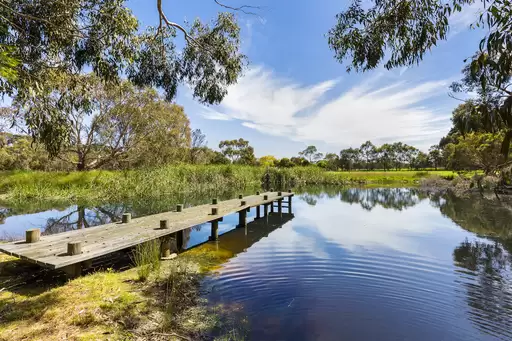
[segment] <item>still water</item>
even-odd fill
[[[237,221],[236,216],[227,217],[220,225],[220,232],[225,232],[216,246],[235,255],[203,282],[205,294],[212,305],[231,307],[242,317],[238,326],[250,340],[512,340],[512,210],[496,202],[480,198],[461,199],[449,196],[430,196],[411,189],[351,189],[345,190],[325,188],[306,190],[294,198],[293,214],[273,215],[268,221],[262,220],[249,224],[247,229],[233,229]],[[98,208],[73,207],[23,215],[12,209],[0,209],[0,233],[9,236],[20,235],[26,228],[39,226],[46,229],[46,233],[57,233],[65,230],[96,225],[117,219],[127,205],[111,205]],[[208,239],[209,225],[194,227],[188,234],[187,247],[201,243]],[[130,210],[141,215],[165,209],[163,204],[150,207],[131,205]]]

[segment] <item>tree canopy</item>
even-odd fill
[[[254,153],[254,149],[249,144],[249,142],[241,138],[237,140],[228,140],[220,141],[219,146],[223,155],[229,159],[232,163],[236,163],[250,165],[255,164],[256,160]]]
[[[388,69],[419,64],[427,52],[434,48],[440,40],[447,40],[451,18],[455,13],[468,10],[468,6],[473,4],[476,0],[455,0],[448,2],[437,0],[373,0],[364,3],[359,0],[353,0],[348,9],[337,15],[337,24],[328,32],[328,42],[338,62],[348,61],[347,70],[365,71],[373,69],[382,63]],[[507,160],[512,139],[512,93],[509,89],[512,73],[512,3],[508,0],[481,0],[482,10],[475,18],[472,28],[482,28],[482,38],[472,57],[467,59],[462,80],[453,84],[450,88],[455,92],[476,92],[479,98],[470,101],[466,105],[459,107],[459,112],[454,117],[455,128],[462,132],[468,129],[484,129],[490,132],[504,130],[501,152],[503,158]],[[450,141],[443,141],[443,146]]]
[[[385,67],[389,69],[401,66],[411,66],[419,63],[428,51],[435,47],[441,39],[446,41],[450,26],[450,17],[456,13],[467,10],[469,5],[473,4],[476,0],[455,0],[448,2],[437,0],[372,0],[364,3],[359,0],[354,0],[346,11],[336,14],[337,22],[328,34],[328,42],[336,57],[340,61],[349,60],[348,70],[364,71],[373,69],[383,62]],[[484,11],[475,18],[475,26],[485,28],[486,32],[478,48],[479,52],[494,56],[500,56],[504,52],[510,51],[512,12],[512,7],[509,0],[482,0]],[[510,68],[511,55],[504,55],[500,61],[500,65],[505,67],[505,74]],[[480,60],[484,66],[484,59]]]
[[[52,90],[56,78],[66,75],[77,75],[89,69],[103,81],[117,83],[124,74],[136,86],[150,86],[162,89],[168,101],[175,97],[178,85],[184,83],[192,89],[193,95],[200,102],[210,104],[219,103],[226,94],[228,86],[235,83],[243,70],[246,58],[240,51],[240,30],[233,13],[221,12],[209,24],[196,19],[187,28],[169,20],[164,11],[161,0],[155,2],[160,20],[153,26],[143,27],[128,7],[125,0],[18,0],[20,1],[0,1],[0,94],[11,96],[19,102],[35,102],[41,96],[47,96]],[[55,155],[66,139],[70,128],[61,114],[61,110],[47,111],[45,115],[35,115],[30,110],[25,113],[26,124],[32,135],[46,145],[50,154]],[[58,103],[64,107],[74,105],[75,97],[63,96]],[[77,81],[73,85],[79,88],[85,86]]]
[[[106,164],[116,162],[137,164],[142,163],[147,165],[149,160],[155,165],[164,160],[178,160],[176,153],[182,154],[190,143],[190,133],[189,122],[182,107],[167,102],[155,90],[147,88],[137,88],[126,80],[116,85],[106,85],[95,75],[87,74],[57,78],[52,90],[36,100],[26,101],[14,100],[13,106],[17,113],[24,117],[31,115],[35,117],[48,116],[54,111],[59,111],[60,117],[64,120],[63,124],[70,127],[56,157],[75,166],[77,170],[82,170],[100,168]],[[73,101],[63,101],[74,105],[64,106],[60,102],[63,97],[70,97]],[[145,154],[151,154],[151,158],[141,158]]]

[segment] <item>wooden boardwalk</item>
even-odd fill
[[[246,211],[253,207],[257,208],[256,212],[257,218],[267,215],[268,210],[274,210],[274,201],[278,204],[277,208],[278,212],[282,212],[282,201],[287,198],[288,210],[291,214],[291,201],[294,194],[290,192],[270,192],[219,202],[214,198],[210,204],[183,209],[182,205],[177,205],[176,211],[163,213],[132,219],[130,214],[123,214],[123,221],[94,227],[45,236],[40,236],[40,230],[36,229],[27,231],[26,240],[4,244],[0,244],[0,251],[40,265],[54,269],[61,268],[71,275],[78,275],[89,263],[93,259],[117,251],[129,248],[145,242],[157,239],[162,240],[162,256],[169,255],[171,235],[178,241],[183,237],[182,230],[211,221],[212,231],[210,239],[215,241],[218,237],[218,223],[224,216],[236,213],[240,214],[238,227],[246,226]],[[263,214],[259,211],[263,205]]]

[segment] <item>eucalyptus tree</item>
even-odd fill
[[[347,170],[351,170],[356,167],[359,164],[361,156],[360,150],[357,148],[347,148],[349,149],[344,149],[340,151],[340,165],[343,169]]]
[[[447,2],[440,0],[370,0],[366,2],[353,0],[349,8],[337,15],[337,22],[328,34],[328,42],[337,60],[341,62],[348,61],[347,70],[366,71],[373,69],[382,64],[388,69],[418,65],[425,55],[442,41],[447,40],[451,21],[455,13],[469,11],[469,6],[478,3],[482,4],[480,13],[476,15],[472,28],[482,28],[482,37],[474,55],[465,60],[466,66],[463,71],[463,80],[452,85],[453,92],[478,92],[478,104],[475,108],[483,117],[484,121],[490,122],[494,125],[503,124],[505,130],[501,151],[503,157],[507,159],[512,138],[512,92],[509,88],[511,84],[512,66],[512,3],[508,0],[455,0]],[[467,120],[471,120],[471,113],[466,112],[464,116]]]
[[[339,169],[340,165],[340,159],[338,155],[334,153],[327,153],[325,156],[324,160],[326,161],[326,168],[330,170],[335,171]]]
[[[438,167],[439,167],[442,161],[442,149],[438,146],[440,145],[434,145],[429,148],[428,158],[434,167],[436,171]]]
[[[169,102],[176,96],[178,84],[187,84],[198,101],[209,104],[219,103],[226,95],[228,86],[235,83],[243,70],[247,58],[240,52],[240,29],[232,10],[245,9],[224,7],[232,11],[222,12],[208,24],[196,19],[186,27],[168,19],[161,0],[154,2],[159,17],[153,26],[143,27],[128,7],[125,0],[0,0],[0,94],[13,97],[20,103],[30,103],[53,92],[52,74],[79,74],[86,70],[91,70],[104,82],[117,83],[123,75],[138,86],[151,86],[161,89]],[[33,137],[43,143],[51,155],[56,155],[67,138],[71,128],[60,110],[44,112],[25,111],[25,123]],[[64,106],[72,105],[75,99],[65,95],[60,103]],[[84,85],[77,82],[79,88]]]
[[[384,170],[388,170],[392,168],[395,163],[396,157],[396,151],[394,147],[394,145],[385,143],[382,146],[378,148],[379,154],[379,158],[381,165]]]
[[[201,163],[205,163],[208,152],[206,136],[200,129],[196,129],[191,132],[190,160],[190,162],[194,164]]]
[[[376,148],[371,141],[367,141],[361,145],[359,149],[363,160],[365,161],[365,166],[368,171],[371,167],[376,155]]]
[[[475,0],[455,0],[448,2],[437,0],[372,0],[365,2],[353,0],[347,10],[336,15],[337,22],[328,34],[328,44],[335,54],[335,58],[342,62],[348,59],[347,70],[365,71],[373,69],[383,63],[387,69],[415,65],[422,61],[423,57],[441,41],[448,38],[451,17],[456,13],[468,10]],[[501,56],[496,71],[503,71],[499,77],[508,78],[512,57],[509,53],[512,34],[510,26],[512,22],[512,7],[509,0],[481,0],[483,12],[475,15],[475,27],[483,27],[483,36],[479,45],[474,47],[479,51],[472,59],[472,67],[475,71],[490,62],[481,55]]]
[[[52,90],[43,96],[22,100],[16,98],[13,102],[13,107],[22,117],[51,115],[53,111],[58,111],[64,125],[70,127],[62,142],[56,157],[75,166],[78,171],[114,166],[121,167],[127,164],[136,165],[153,165],[170,161],[178,158],[182,159],[190,144],[190,133],[189,122],[182,107],[169,103],[153,89],[136,87],[127,81],[116,84],[105,84],[96,76],[90,74],[82,75],[69,75],[65,74],[53,79]]]
[[[226,157],[233,163],[243,164],[250,165],[255,164],[256,160],[254,153],[254,149],[249,145],[249,141],[239,138],[241,139],[228,140],[220,141],[219,146],[222,154]]]
[[[316,147],[316,146],[311,145],[307,147],[303,150],[304,151],[299,152],[299,156],[302,157],[306,158],[310,163],[314,161],[316,155],[317,157],[318,155],[318,151]]]

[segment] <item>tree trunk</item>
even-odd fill
[[[512,129],[508,129],[506,133],[502,144],[501,151],[502,156],[503,154],[504,162],[507,162],[510,151],[510,145],[512,138]]]
[[[85,228],[86,224],[85,207],[81,206],[78,206],[77,209],[78,218],[77,221],[77,229],[81,229]]]
[[[86,161],[84,156],[83,153],[79,152],[80,153],[77,153],[78,160],[77,167],[77,171],[84,171],[86,168],[85,161]]]

